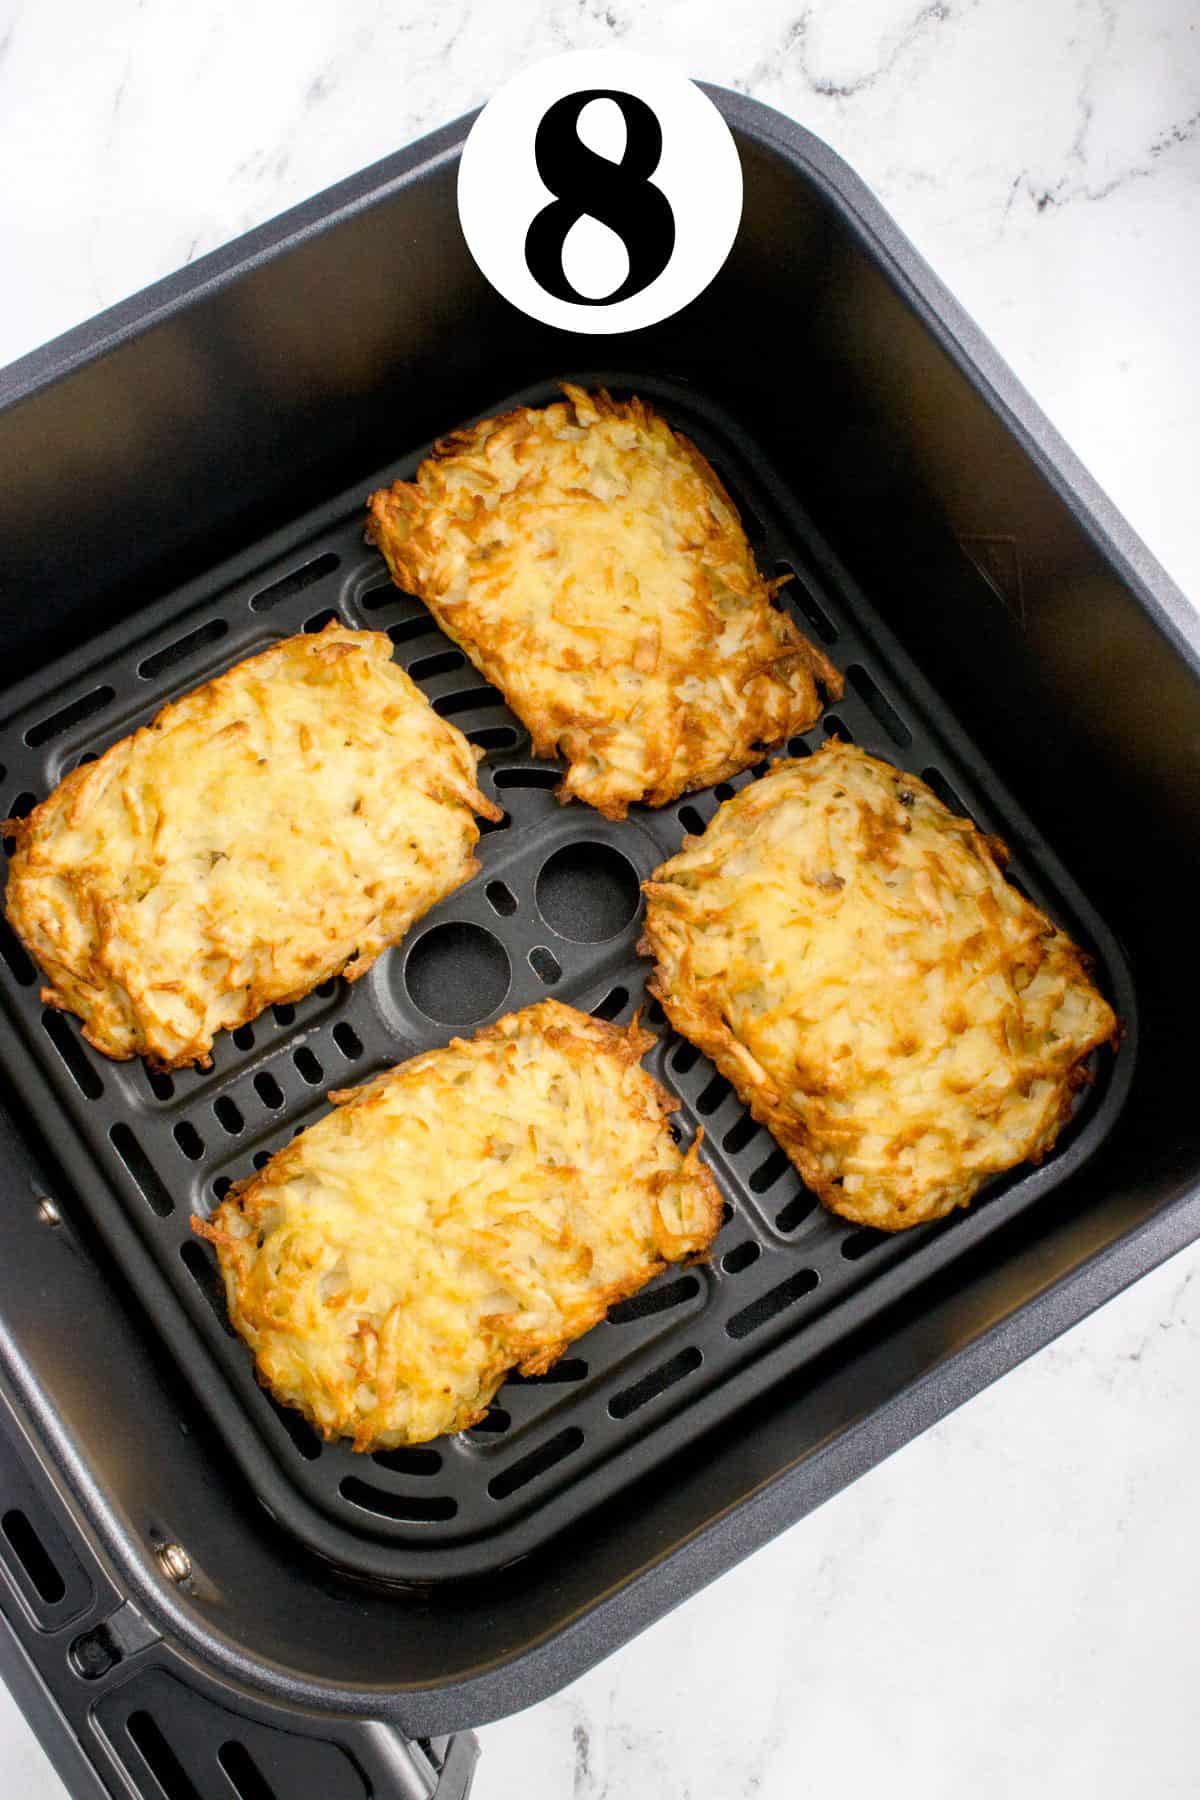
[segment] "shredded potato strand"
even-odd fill
[[[416,1443],[467,1427],[482,1415],[508,1369],[541,1373],[616,1301],[635,1292],[665,1266],[704,1253],[721,1221],[721,1197],[694,1144],[684,1156],[675,1145],[667,1121],[675,1102],[639,1064],[654,1039],[635,1024],[624,1030],[549,1000],[508,1016],[474,1037],[413,1058],[360,1089],[333,1095],[339,1111],[312,1126],[194,1228],[217,1246],[231,1319],[256,1356],[260,1377],[281,1401],[300,1408],[326,1437],[348,1436],[360,1451]]]
[[[697,448],[638,400],[622,403],[566,385],[567,400],[485,421],[442,440],[411,483],[398,482],[371,497],[367,533],[381,547],[396,583],[425,601],[444,630],[498,689],[531,732],[535,754],[568,759],[560,798],[579,797],[616,820],[637,800],[659,807],[685,791],[710,785],[756,762],[767,745],[809,728],[822,711],[818,683],[833,697],[843,692],[840,674],[771,601],[778,585],[761,577],[733,503]]]
[[[848,1219],[897,1230],[966,1205],[987,1176],[1048,1152],[1068,1116],[1090,1052],[1117,1039],[1117,1023],[1071,939],[1003,877],[1004,846],[948,811],[926,785],[853,747],[832,741],[808,760],[785,761],[722,806],[701,838],[692,838],[649,882],[644,951],[658,959],[651,985],[676,1029],[709,1054],[825,1203]]]
[[[296,1001],[337,972],[354,980],[429,907],[476,872],[477,813],[496,819],[501,813],[477,790],[475,752],[459,731],[439,716],[392,658],[388,636],[330,625],[322,633],[289,638],[165,707],[150,725],[113,745],[97,762],[75,769],[27,819],[6,823],[17,839],[5,896],[8,920],[45,975],[44,1002],[79,1014],[87,1040],[114,1059],[142,1055],[164,1069],[207,1060],[216,1032],[246,1023],[272,1003]]]

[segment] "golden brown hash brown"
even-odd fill
[[[1087,961],[1062,930],[1002,877],[1005,846],[949,812],[925,784],[850,746],[831,741],[808,760],[785,761],[721,806],[706,831],[660,868],[649,884],[644,951],[658,958],[651,986],[676,1029],[710,1056],[829,1208],[861,1224],[894,1231],[966,1206],[988,1175],[1046,1154],[1069,1115],[1074,1094],[1089,1078],[1084,1059],[1119,1035],[1115,1015],[1089,979]]]
[[[476,813],[501,816],[476,788],[474,751],[462,735],[439,716],[395,662],[387,635],[330,627],[283,641],[164,707],[151,724],[116,743],[99,760],[73,770],[29,817],[4,826],[18,838],[6,888],[7,919],[47,979],[42,1000],[80,1016],[87,1041],[112,1058],[143,1055],[164,1069],[208,1060],[215,1033],[249,1022],[271,1003],[295,1002],[337,972],[354,980],[428,908],[475,873]]]
[[[617,820],[638,800],[660,807],[685,791],[714,784],[759,760],[763,747],[810,728],[822,712],[818,681],[832,697],[842,694],[841,677],[771,601],[779,581],[762,578],[730,497],[699,450],[638,399],[625,403],[566,384],[566,399],[539,410],[525,407],[458,432],[439,443],[412,483],[397,482],[370,498],[367,536],[381,548],[396,584],[424,600],[439,624],[505,698],[531,732],[535,755],[563,754],[569,764],[559,798],[577,796]]]
[[[349,1437],[358,1451],[412,1444],[467,1428],[481,1417],[508,1370],[541,1374],[616,1301],[634,1293],[667,1264],[703,1254],[721,1222],[721,1198],[694,1145],[681,1155],[666,1122],[676,1103],[639,1063],[654,1038],[635,1023],[624,1030],[549,1000],[397,1066],[362,1088],[331,1096],[339,1110],[309,1128],[224,1200],[210,1221],[192,1225],[216,1246],[233,1323],[255,1355],[260,1378],[279,1400],[300,1409],[327,1438]]]

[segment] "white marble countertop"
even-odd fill
[[[769,101],[829,140],[875,189],[1185,591],[1200,597],[1200,352],[1200,18],[1190,0],[774,0],[737,8],[692,0],[455,0],[437,7],[218,0],[188,9],[164,0],[10,0],[0,7],[0,363],[479,102],[507,75],[555,50],[617,42]],[[1200,1247],[1174,1260],[553,1700],[483,1732],[478,1800],[792,1800],[811,1791],[906,1800],[1008,1800],[1015,1795],[1170,1800],[1200,1793],[1200,1712],[1195,1703],[1195,1619],[1200,1613],[1200,1559],[1195,1552]],[[44,1800],[63,1791],[0,1690],[0,1794]]]

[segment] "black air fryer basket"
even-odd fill
[[[457,229],[453,183],[466,124],[424,140],[0,374],[0,536],[9,673],[0,726],[3,810],[16,815],[174,696],[278,637],[335,619],[387,631],[414,680],[487,753],[481,780],[506,813],[481,841],[481,875],[427,916],[357,987],[336,982],[217,1041],[213,1069],[161,1076],[93,1054],[72,1019],[42,1007],[35,970],[0,927],[0,1134],[3,1138],[0,1588],[7,1674],[76,1794],[417,1797],[464,1795],[475,1753],[466,1727],[540,1699],[1196,1234],[1200,1129],[1174,1036],[1197,983],[1187,937],[1200,834],[1200,691],[1185,604],[869,195],[825,147],[761,105],[715,92],[742,154],[747,204],[736,247],[711,290],[666,324],[595,347],[516,314],[478,275]],[[754,773],[620,825],[554,801],[555,768],[532,757],[524,730],[362,540],[363,499],[373,485],[412,472],[435,435],[518,400],[547,401],[564,377],[643,395],[701,444],[734,495],[764,570],[792,573],[787,604],[846,674],[846,696],[791,753],[835,733],[912,770],[1012,846],[1014,877],[1090,950],[1127,1027],[1050,1159],[993,1183],[969,1214],[890,1239],[829,1217],[707,1061],[664,1028],[649,1060],[705,1143],[728,1206],[712,1260],[624,1301],[544,1378],[508,1381],[482,1425],[437,1445],[364,1457],[327,1444],[265,1395],[226,1319],[212,1260],[187,1223],[324,1109],[324,1093],[549,993],[613,1020],[644,1004],[637,883]]]

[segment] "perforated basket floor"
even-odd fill
[[[480,779],[506,813],[481,841],[482,873],[431,913],[354,988],[338,981],[217,1041],[212,1070],[162,1076],[94,1054],[71,1018],[42,1008],[34,969],[5,926],[0,926],[0,1000],[25,1052],[6,1056],[10,1075],[51,1137],[68,1122],[84,1138],[98,1175],[83,1194],[101,1230],[122,1207],[166,1275],[184,1314],[159,1321],[249,1478],[281,1523],[324,1556],[381,1580],[428,1580],[487,1571],[525,1552],[774,1381],[794,1370],[1048,1192],[1103,1139],[1127,1086],[1133,1055],[1133,997],[1128,972],[1109,933],[827,551],[782,481],[727,419],[691,393],[641,379],[637,389],[694,437],[727,481],[766,572],[795,572],[782,598],[846,673],[846,698],[790,754],[804,754],[833,732],[922,775],[953,806],[1009,840],[1016,880],[1097,956],[1099,978],[1130,1028],[1120,1058],[1107,1058],[1050,1160],[994,1181],[969,1214],[893,1238],[851,1227],[821,1211],[783,1155],[700,1054],[666,1032],[657,1006],[645,1015],[661,1034],[649,1066],[680,1097],[683,1134],[705,1125],[705,1153],[728,1203],[711,1264],[668,1275],[617,1307],[544,1378],[507,1381],[483,1425],[427,1447],[367,1457],[320,1443],[299,1415],[276,1406],[256,1383],[250,1358],[227,1324],[213,1260],[187,1223],[325,1109],[324,1093],[548,994],[621,1021],[645,1002],[638,883],[751,774],[656,813],[640,808],[622,825],[553,799],[557,770],[528,756],[526,733],[415,600],[397,591],[362,537],[362,501],[372,485],[414,471],[424,447],[276,537],[22,686],[0,732],[6,811],[22,815],[69,770],[152,716],[162,704],[279,636],[319,628],[330,618],[390,632],[397,656],[437,707],[489,753]],[[489,409],[553,397],[550,383]]]

